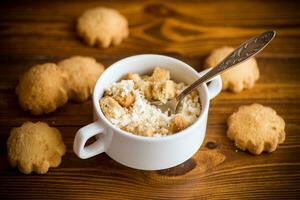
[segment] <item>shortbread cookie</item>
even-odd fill
[[[170,71],[169,71],[165,69],[163,69],[159,67],[155,67],[155,68],[151,76],[150,77],[144,76],[144,80],[154,82],[159,82],[166,81],[170,79]]]
[[[60,165],[62,156],[66,153],[66,148],[63,142],[62,137],[60,133],[57,128],[49,127],[47,123],[41,122],[34,123],[30,122],[25,122],[22,126],[17,128],[13,128],[7,141],[8,156],[10,164],[14,167],[18,167],[21,172],[27,174],[31,173],[33,171],[39,174],[43,174],[47,172],[50,167],[57,167]]]
[[[238,111],[232,114],[228,119],[228,128],[227,135],[230,139],[235,141],[235,145],[242,150],[249,150],[252,154],[259,155],[263,151],[272,152],[276,150],[278,144],[283,143],[285,139],[285,122],[281,117],[276,114],[276,111],[269,107],[266,107],[259,104],[251,104],[253,105],[243,106],[239,107]]]
[[[123,79],[126,80],[133,80],[135,86],[136,88],[141,81],[143,80],[141,78],[138,74],[134,73],[130,73],[132,72],[128,73],[129,74],[125,75]]]
[[[92,46],[97,45],[100,47],[106,48],[111,45],[116,45],[120,44],[122,40],[128,36],[129,32],[127,19],[116,10],[108,8],[102,7],[98,7],[91,9],[87,10],[79,17],[77,25],[78,34],[86,41],[88,45]]]
[[[140,87],[140,90],[143,91],[145,98],[150,101],[153,99],[152,92],[153,94],[153,84],[149,81],[142,81],[139,87]]]
[[[113,83],[111,87],[106,90],[105,94],[108,95],[112,96],[121,106],[129,108],[133,103],[135,99],[133,93],[132,94],[134,87],[134,81],[132,80],[121,80],[121,81],[117,83]]]
[[[170,123],[170,130],[174,133],[178,132],[184,129],[189,126],[189,124],[187,120],[186,120],[182,114],[176,114],[172,119]]]
[[[17,96],[18,94],[19,103],[25,111],[29,110],[33,115],[39,115],[45,113],[49,113],[55,110],[66,103],[68,99],[67,90],[68,92],[68,87],[67,83],[68,77],[66,73],[61,71],[55,64],[51,63],[45,63],[47,64],[37,65],[29,69],[21,78],[16,90]]]
[[[96,81],[104,70],[104,66],[96,61],[94,58],[90,57],[76,56],[63,60],[58,63],[58,67],[60,67],[63,71],[67,73],[69,78],[68,81],[69,89],[68,93],[70,99],[80,102],[87,100],[91,96]]]
[[[222,82],[222,89],[225,90],[229,90],[236,93],[240,92],[245,89],[249,89],[253,87],[255,83],[259,78],[259,70],[255,58],[250,58],[250,59],[226,71],[221,74]],[[205,60],[205,64],[204,64],[206,68],[213,67],[214,67],[234,50],[234,48],[230,47],[223,47],[212,51],[212,52],[209,57]]]
[[[134,103],[135,99],[135,98],[132,92],[128,93],[127,95],[123,96],[115,96],[114,99],[122,106],[127,108],[131,106]]]
[[[121,128],[124,130],[128,132],[137,133],[135,134],[148,137],[152,137],[154,134],[154,129],[145,125],[146,124],[140,124],[136,123],[136,124],[127,125]]]
[[[169,80],[162,82],[157,82],[153,84],[152,95],[153,99],[158,100],[164,103],[168,101],[170,99],[174,98],[176,93],[175,85],[176,85],[173,81]]]
[[[114,98],[107,96],[105,97],[103,97],[100,101],[100,106],[102,111],[107,118],[111,118],[115,119],[119,118],[123,115],[125,114],[125,110]]]
[[[152,99],[152,95],[153,83],[149,81],[143,80],[142,77],[135,73],[132,73],[130,72],[122,79],[127,80],[132,80],[134,83],[134,89],[141,89],[139,90],[143,91],[144,95],[147,100],[151,100]],[[149,76],[147,76],[147,77],[149,80]]]

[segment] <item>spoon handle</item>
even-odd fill
[[[242,62],[243,62],[257,54],[259,52],[270,43],[270,42],[275,36],[276,32],[274,31],[268,31],[256,36],[255,36],[251,38],[242,44],[237,48],[229,55],[207,73],[201,77],[178,95],[175,99],[179,102],[188,94],[192,91],[200,84],[209,80],[224,71]]]

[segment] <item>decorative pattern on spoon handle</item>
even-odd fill
[[[220,72],[237,64],[244,61],[253,56],[259,52],[273,39],[275,35],[275,31],[268,31],[259,35],[252,38],[251,38],[241,45],[233,52],[228,56],[220,63],[214,68],[218,68],[217,72]]]

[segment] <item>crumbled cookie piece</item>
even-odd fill
[[[63,60],[58,63],[58,67],[59,67],[68,74],[69,78],[68,80],[69,90],[68,92],[69,98],[75,101],[80,102],[87,100],[91,96],[96,81],[104,70],[104,66],[96,61],[95,59],[91,57],[78,56],[74,56]]]
[[[221,74],[222,82],[222,89],[225,90],[229,90],[236,93],[240,92],[245,89],[249,89],[253,87],[255,83],[259,78],[259,70],[255,58],[251,58],[246,61],[226,71]],[[204,64],[206,68],[213,67],[214,67],[227,56],[232,52],[234,51],[234,47],[223,47],[213,51],[205,61],[205,64]]]
[[[151,101],[153,97],[152,94],[153,87],[153,83],[152,83],[149,81],[143,81],[139,84],[139,88],[142,92],[143,90],[143,93],[146,99],[150,101]]]
[[[134,102],[135,99],[133,94],[132,93],[133,92],[128,93],[127,95],[123,96],[115,96],[114,99],[122,106],[127,108],[131,106]]]
[[[31,123],[33,122],[25,122],[22,126],[17,128],[13,128],[7,141],[8,156],[10,164],[14,167],[18,167],[21,172],[27,174],[31,173],[33,171],[39,174],[47,173],[50,167],[57,167],[60,165],[62,156],[66,153],[66,148],[63,142],[62,137],[58,129],[51,127],[47,124],[43,122]]]
[[[240,106],[237,112],[233,113],[228,119],[228,128],[227,135],[231,140],[235,141],[235,146],[242,150],[249,150],[252,154],[259,155],[264,151],[271,152],[275,151],[278,145],[279,144],[284,142],[285,138],[285,130],[284,132],[285,122],[281,117],[276,114],[276,111],[269,107],[264,106],[259,104],[254,104],[246,106]]]
[[[148,80],[152,82],[161,82],[166,81],[170,79],[170,71],[167,70],[162,68],[156,67],[153,72],[151,76],[151,77],[148,78]],[[147,79],[146,77],[145,77],[144,78],[146,81]]]
[[[175,90],[175,83],[173,81],[169,80],[162,82],[157,82],[153,84],[152,97],[156,100],[160,100],[160,101],[165,103],[169,99],[174,98],[176,93]]]
[[[58,108],[58,107],[62,106],[67,102],[68,98],[67,92],[68,88],[67,79],[68,81],[68,75],[57,67],[57,65],[53,63],[45,63],[45,64],[33,66],[21,77],[18,85],[16,88],[16,94],[18,95],[19,103],[23,110],[29,111],[34,115],[40,115],[44,113],[48,113],[52,112]]]
[[[141,76],[142,80],[147,81],[149,81],[151,76],[147,75],[143,75]]]
[[[146,136],[148,137],[152,137],[154,133],[154,130],[148,127],[144,127],[143,125],[140,125],[136,127],[136,131],[134,131],[140,135]]]
[[[150,99],[151,99],[150,94],[151,96],[151,86],[149,81],[144,81],[138,74],[134,73],[128,73],[127,75],[122,78],[125,80],[132,80],[134,83],[134,89],[139,89],[139,88],[143,91],[145,92],[145,96]]]
[[[196,90],[192,92],[185,97],[183,99],[179,105],[177,111],[183,115],[188,122],[190,124],[191,124],[197,120],[201,113],[201,110],[197,108],[201,107],[200,102],[200,98],[199,94],[197,90]]]
[[[104,114],[108,119],[112,118],[115,119],[120,118],[124,113],[125,115],[125,109],[113,98],[109,96],[104,96],[100,101],[100,105],[101,109]]]
[[[109,86],[105,88],[104,97],[100,101],[100,107],[107,118],[111,123],[125,131],[138,135],[150,137],[160,137],[175,133],[185,128],[196,121],[201,112],[201,104],[200,104],[198,91],[194,91],[183,99],[179,105],[178,110],[179,114],[175,116],[173,113],[170,117],[166,112],[163,112],[158,108],[150,103],[152,100],[165,101],[172,98],[187,86],[183,83],[177,84],[170,79],[170,72],[164,69],[156,68],[151,76],[130,73],[123,77],[119,82],[113,83]],[[118,116],[114,116],[114,111],[110,108],[105,108],[104,104],[108,104],[108,98],[111,98],[110,101],[117,100],[114,102],[110,102],[110,104],[118,104],[114,107],[124,108],[124,112],[120,111]]]
[[[199,102],[199,92],[196,90],[193,91],[189,94],[192,101],[195,102]]]
[[[138,124],[137,126],[128,126],[128,125],[124,127],[124,130],[129,132],[133,132],[139,135],[148,137],[152,137],[154,133],[154,132],[153,128],[151,128],[147,127],[142,124]]]
[[[125,39],[129,34],[128,23],[127,19],[116,10],[110,8],[100,7],[87,10],[79,17],[77,25],[77,30],[79,35],[85,40],[87,44],[91,46],[98,45],[99,47],[106,48],[111,45],[117,45],[121,43],[123,39]]]
[[[122,80],[116,83],[113,83],[110,87],[106,88],[105,93],[106,91],[106,94],[114,97],[116,96],[120,96],[124,97],[125,96],[134,90],[134,84],[133,80]]]
[[[170,123],[170,130],[174,133],[178,132],[184,129],[189,126],[189,124],[187,120],[186,120],[182,114],[176,114],[172,119]]]
[[[105,95],[109,95],[113,97],[116,101],[117,100],[120,105],[124,107],[130,107],[133,103],[135,99],[133,93],[132,93],[134,89],[134,81],[132,80],[121,80],[120,82],[114,83],[108,88],[107,89],[106,88]]]
[[[156,135],[164,136],[172,134],[169,130],[168,127],[163,127],[159,128],[155,134],[152,136],[158,136]]]
[[[134,73],[129,73],[122,79],[127,80],[133,80],[134,84],[136,84],[140,83],[142,79],[141,78],[138,74]]]

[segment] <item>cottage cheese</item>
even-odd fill
[[[113,83],[111,86],[106,88],[105,92],[109,95],[115,96],[120,95],[122,97],[126,96],[127,94],[133,90],[134,84],[133,80],[121,80],[121,81],[117,83]]]
[[[163,82],[156,81],[152,82],[140,78],[139,82],[135,82],[132,80],[122,80],[106,88],[104,98],[100,100],[100,105],[102,110],[111,123],[124,130],[134,134],[153,137],[159,137],[175,133],[177,131],[190,125],[196,121],[201,111],[201,107],[198,92],[194,92],[184,98],[179,106],[179,110],[178,114],[168,116],[168,114],[163,112],[155,106],[150,104],[150,99],[145,97],[144,85],[152,85],[152,89],[157,84],[163,84]],[[130,95],[134,97],[134,100],[129,107],[116,106],[116,102],[118,104],[119,97],[121,96],[123,101],[125,99]],[[174,83],[174,90],[176,91],[176,95],[180,93],[186,86],[184,83]],[[109,98],[112,103],[108,107],[105,103],[105,98]],[[180,123],[177,129],[171,128],[178,125],[173,123]],[[117,113],[121,113],[121,115],[112,115],[112,112]],[[176,119],[178,120],[173,120],[177,115],[182,115]],[[159,99],[160,101],[164,102],[168,99]],[[151,96],[159,96],[157,93]],[[160,90],[164,93],[168,91]],[[160,95],[164,96],[168,97],[168,95]],[[119,102],[121,106],[123,102]]]

